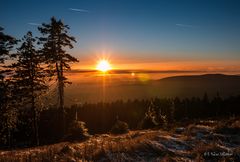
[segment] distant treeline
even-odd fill
[[[163,128],[168,129],[168,128],[176,125],[177,123],[190,122],[196,119],[219,118],[223,118],[233,116],[240,116],[240,96],[232,96],[224,99],[217,95],[212,99],[210,101],[206,93],[202,98],[195,98],[197,97],[181,99],[177,98],[172,99],[162,98],[156,98],[149,100],[129,100],[125,102],[121,101],[121,100],[109,103],[100,103],[92,104],[86,103],[82,105],[74,105],[66,109],[66,129],[69,128],[71,123],[76,119],[85,122],[90,134],[109,133],[116,120],[116,116],[120,120],[126,122],[129,126],[130,129],[142,129],[141,124],[142,122],[150,112],[154,115],[155,120],[158,124],[155,128]],[[59,123],[60,123],[58,116],[60,110],[54,107],[51,108],[40,113],[39,128],[39,134],[40,144],[46,144],[58,142],[62,140]],[[31,120],[31,110],[25,109],[20,115],[18,124],[12,136],[12,145],[17,147],[33,145],[33,136]],[[4,146],[2,142],[0,146]],[[162,120],[164,116],[164,123]]]

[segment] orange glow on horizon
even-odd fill
[[[196,71],[217,72],[240,72],[240,68],[239,61],[237,60],[181,60],[175,61],[177,60],[169,61],[160,60],[150,61],[143,61],[133,60],[127,59],[123,60],[115,58],[114,65],[113,65],[109,63],[109,59],[100,59],[97,63],[92,59],[85,60],[80,63],[82,64],[76,63],[78,64],[74,64],[72,69],[81,70],[97,70],[102,72],[106,72],[110,70],[161,70],[165,71],[172,70],[179,70]],[[101,63],[99,62],[104,61]]]

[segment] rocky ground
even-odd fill
[[[232,161],[240,161],[240,119],[236,118],[218,121],[214,120],[199,121],[183,127],[175,127],[169,131],[159,130],[150,130],[130,131],[129,133],[121,135],[111,135],[107,134],[95,135],[83,142],[64,142],[52,145],[38,147],[11,151],[0,151],[0,162],[17,161],[26,162],[24,161],[35,162],[43,161],[46,162],[57,162],[106,161],[114,162],[115,161],[129,161],[136,162],[145,161],[149,162],[162,161]]]

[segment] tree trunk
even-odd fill
[[[65,115],[64,100],[64,85],[63,70],[63,65],[61,61],[60,66],[60,67],[61,83],[60,81],[61,85],[60,83],[61,93],[60,97],[61,96],[60,102],[62,115],[63,129],[63,135],[65,134],[66,122]]]
[[[59,119],[61,122],[61,135],[64,136],[65,132],[65,116],[64,101],[64,88],[63,73],[62,63],[60,63],[60,66],[57,62],[56,64],[56,67],[58,79],[58,87],[59,93],[58,91],[59,95],[59,103],[60,119]]]
[[[32,99],[31,103],[32,101],[32,106],[33,120],[34,135],[34,141],[35,145],[37,145],[38,147],[39,143],[39,140],[38,127],[37,112],[35,104],[35,100],[33,92],[32,94]]]

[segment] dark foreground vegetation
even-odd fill
[[[223,99],[218,95],[210,100],[206,94],[201,98],[181,99],[177,98],[171,99],[167,99],[155,98],[151,100],[130,100],[125,102],[121,101],[118,101],[110,103],[104,103],[90,104],[86,103],[82,105],[73,105],[72,107],[66,108],[66,133],[63,137],[61,134],[61,126],[59,126],[60,120],[58,116],[60,110],[54,107],[41,111],[38,122],[39,128],[39,140],[41,145],[60,142],[64,140],[85,139],[80,135],[87,134],[91,134],[91,135],[103,133],[125,133],[129,130],[148,129],[152,128],[157,129],[169,130],[177,125],[188,124],[197,120],[205,120],[212,119],[219,120],[231,117],[236,117],[240,115],[240,96],[234,96]],[[2,139],[1,144],[2,148],[8,148],[27,147],[35,145],[31,119],[31,110],[23,109],[20,116],[18,118],[18,123],[16,129],[12,131],[10,143],[5,143]],[[78,132],[72,134],[72,132]]]
[[[240,118],[232,117],[227,119],[213,120],[194,120],[189,124],[184,124],[176,125],[167,131],[162,129],[135,130],[121,135],[104,134],[98,135],[94,135],[87,140],[80,142],[63,142],[56,144],[11,151],[0,151],[0,161],[3,162],[17,161],[56,162],[62,161],[63,162],[88,161],[110,161],[114,162],[125,161],[133,162],[140,161],[144,161],[149,162],[154,161],[161,161],[165,162],[172,161],[209,161],[213,162],[240,161],[240,151],[239,147],[240,143]]]

